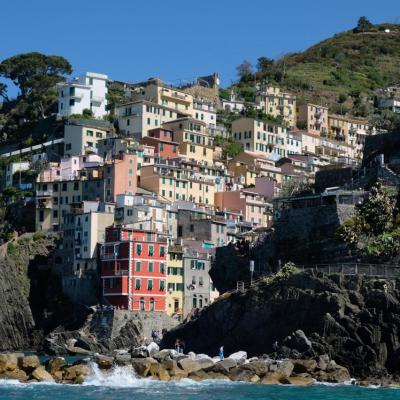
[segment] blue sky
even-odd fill
[[[75,75],[88,71],[105,73],[115,80],[138,81],[157,76],[171,83],[189,81],[201,75],[219,71],[224,87],[236,79],[236,66],[246,59],[256,64],[258,56],[278,57],[285,53],[304,49],[315,43],[336,33],[354,27],[359,16],[366,15],[373,23],[390,22],[400,22],[400,0],[334,0],[329,2],[318,0],[148,0],[144,1],[134,0],[70,0],[64,3],[47,0],[1,0],[0,5],[2,20],[0,47],[0,60],[19,53],[33,51],[64,56],[72,63]]]

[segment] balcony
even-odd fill
[[[104,102],[104,97],[98,96],[92,96],[91,98],[91,102],[94,103],[100,103]]]
[[[101,260],[114,260],[118,257],[118,253],[102,253],[101,256]]]
[[[53,193],[54,192],[50,189],[48,190],[37,190],[36,193],[36,197],[43,197],[45,198],[52,197]]]
[[[98,149],[96,147],[88,145],[83,146],[85,147],[85,152],[88,154],[96,154],[98,153]]]
[[[74,99],[80,101],[84,96],[84,94],[82,93],[73,93],[75,94],[71,94],[68,96],[72,99]]]

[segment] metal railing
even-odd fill
[[[332,264],[320,264],[296,265],[297,268],[303,271],[309,270],[323,273],[328,275],[335,274],[340,274],[346,276],[364,276],[380,278],[400,278],[400,265],[394,264],[380,264],[358,263],[336,263]],[[244,292],[272,274],[262,274],[257,279],[249,281],[237,281],[236,289],[231,290],[230,292]]]

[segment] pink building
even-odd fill
[[[267,226],[270,221],[270,205],[265,197],[256,192],[253,188],[247,188],[239,191],[217,192],[214,194],[215,202],[215,206],[221,211],[228,210],[231,212],[240,213],[243,220],[250,223],[255,226]]]

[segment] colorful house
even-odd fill
[[[135,229],[124,226],[111,226],[106,229],[105,241],[101,253],[101,273],[103,293],[106,302],[116,307],[130,310],[153,311],[166,311],[166,286],[167,270],[166,266],[167,248],[167,237],[156,232]]]

